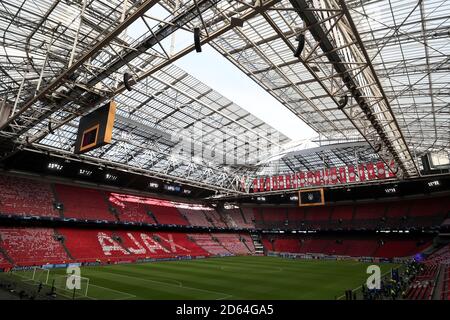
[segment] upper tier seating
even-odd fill
[[[438,201],[418,200],[414,200],[410,202],[409,216],[413,217],[420,216],[430,216],[442,214],[445,209],[444,206],[447,206],[448,211],[448,199],[441,199]]]
[[[395,217],[400,218],[408,215],[409,207],[410,209],[410,202],[403,201],[401,202],[396,202],[390,203],[386,205],[386,217],[388,218],[392,217],[393,218]]]
[[[178,211],[189,221],[190,225],[195,226],[199,226],[212,227],[212,224],[207,220],[206,216],[202,210],[197,210],[185,208],[177,208]]]
[[[230,251],[224,248],[221,244],[214,240],[212,238],[210,234],[189,234],[188,237],[192,238],[195,243],[199,246],[200,246],[211,254],[214,255],[230,255]]]
[[[229,227],[248,228],[254,228],[254,224],[251,222],[249,223],[244,221],[244,217],[240,209],[227,209],[222,211],[223,213],[224,220],[225,220]]]
[[[227,228],[227,226],[221,218],[217,211],[213,210],[203,210],[203,212],[208,219],[212,222],[213,226],[220,228]]]
[[[175,207],[167,205],[159,205],[149,204],[150,209],[159,224],[176,225],[189,225],[189,223],[180,213]]]
[[[55,239],[55,234],[53,229],[47,228],[0,228],[0,245],[17,265],[21,266],[30,265],[42,265],[48,263],[56,263],[67,262],[70,260],[61,243]]]
[[[255,227],[255,219],[254,212],[252,208],[248,208],[245,207],[241,208],[242,213],[245,220],[246,224],[251,226],[252,228]]]
[[[120,194],[112,193],[107,194],[108,199],[112,206],[117,209],[119,221],[135,222],[139,223],[156,224],[154,220],[148,213],[148,208],[145,202],[145,198]]]
[[[54,200],[51,188],[49,184],[21,178],[5,176],[0,176],[0,214],[8,214],[28,216],[38,216],[59,217],[59,213],[54,209],[53,204]]]
[[[283,224],[286,219],[287,221],[287,213],[286,208],[275,207],[273,208],[266,208],[262,209],[263,218],[266,223],[275,222],[283,222]]]
[[[334,220],[344,220],[342,221],[348,220],[352,220],[353,216],[353,212],[354,208],[353,206],[349,206],[345,205],[347,206],[337,206],[332,210],[332,214],[331,219]]]
[[[281,228],[300,229],[304,230],[309,229],[381,229],[439,227],[450,212],[450,201],[447,196],[446,197],[435,198],[415,200],[389,201],[366,204],[342,205],[305,208],[259,207],[254,208],[257,228]],[[287,216],[288,224],[284,223]]]
[[[56,184],[55,189],[60,202],[62,202],[64,207],[64,217],[69,218],[73,218],[89,220],[97,220],[116,221],[115,217],[109,210],[104,194],[100,191],[92,189],[75,187],[72,186]]]
[[[355,217],[354,215],[355,220],[378,220],[385,215],[386,205],[382,203],[374,203],[372,204],[361,204],[356,206]]]
[[[302,223],[305,219],[305,209],[301,208],[288,208],[287,211],[288,220],[289,224],[289,227],[294,228],[302,227],[301,226]]]
[[[222,245],[224,247],[229,251],[234,254],[239,255],[246,255],[250,254],[254,252],[250,252],[248,247],[247,249],[246,245],[241,241],[241,239],[240,235],[236,234],[212,234],[212,237],[217,239]]]
[[[329,221],[331,212],[329,207],[312,207],[305,210],[305,220],[310,221]]]

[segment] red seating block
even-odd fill
[[[29,216],[38,216],[59,217],[59,213],[54,209],[53,204],[54,200],[50,185],[49,184],[27,179],[5,176],[0,176],[0,214],[7,214]]]
[[[112,193],[108,193],[107,196],[109,201],[113,207],[117,209],[119,216],[120,221],[124,221],[141,223],[156,224],[153,218],[148,215],[148,207],[146,203],[146,198],[128,195],[122,194]]]
[[[192,238],[194,242],[208,252],[213,255],[230,255],[231,253],[218,242],[212,239],[211,234],[189,234],[188,237]]]
[[[10,263],[6,260],[6,257],[5,259],[3,255],[0,251],[0,268],[5,268],[10,267]]]
[[[207,220],[206,216],[202,210],[197,210],[185,208],[177,208],[180,213],[189,221],[190,225],[195,226],[199,226],[212,227],[212,224]]]
[[[331,220],[338,220],[340,219],[345,220],[351,220],[353,217],[353,206],[337,206],[333,208]]]
[[[115,217],[109,210],[108,205],[101,191],[97,190],[57,184],[55,185],[55,189],[58,195],[60,202],[62,202],[64,206],[64,216],[67,218],[73,218],[89,220],[99,220],[116,221]]]
[[[238,209],[228,209],[223,211],[224,215],[224,218],[227,223],[229,227],[251,228],[254,228],[254,225],[251,219],[253,218],[247,219],[246,217],[247,223],[245,220],[244,222],[244,217],[240,210]],[[247,210],[251,213],[251,217],[253,217],[253,213],[251,210]],[[244,209],[243,212],[245,212]]]
[[[70,259],[59,241],[55,239],[54,230],[49,228],[0,228],[0,246],[7,252],[8,256],[12,258],[15,263],[20,266],[33,265],[43,265],[47,263],[54,263],[69,262]]]
[[[161,202],[161,205],[150,204],[149,207],[159,224],[164,224],[185,225],[189,225],[188,221],[184,218],[176,208],[170,204],[167,200],[166,202]]]
[[[241,240],[241,236],[238,234],[212,234],[212,236],[218,240],[224,248],[225,248],[230,252],[237,255],[248,255],[252,253],[254,253],[254,251],[255,250],[251,251],[247,247]],[[245,240],[248,241],[248,239]]]
[[[87,230],[62,228],[58,230],[66,239],[65,243],[68,249],[76,260],[80,262],[91,262],[98,261],[105,262],[128,261],[132,262],[138,259],[149,258],[171,258],[181,256],[207,256],[208,254],[205,250],[193,242],[189,240],[186,234],[173,232],[152,232],[130,231]]]

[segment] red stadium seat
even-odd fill
[[[195,226],[200,226],[211,227],[213,226],[211,222],[209,221],[208,221],[207,217],[203,211],[201,210],[197,210],[186,208],[178,208],[178,211],[189,221],[190,225]]]
[[[73,218],[89,220],[97,220],[116,221],[115,217],[109,210],[105,194],[98,190],[85,188],[81,188],[72,186],[56,184],[55,189],[60,202],[62,202],[64,207],[64,217],[69,218]]]
[[[54,199],[51,188],[49,184],[27,179],[5,176],[0,176],[0,214],[12,215],[31,216],[59,217],[59,212],[53,208]]]
[[[71,260],[65,251],[61,243],[55,239],[55,233],[53,229],[47,228],[0,228],[0,245],[13,260],[15,264],[20,266],[39,265],[43,265],[47,263],[57,263],[68,262]]]
[[[161,200],[161,204],[157,205],[153,204],[150,204],[149,207],[156,219],[159,224],[176,225],[189,225],[189,223],[180,213],[170,202],[162,202]]]
[[[223,247],[225,248],[230,252],[237,255],[248,255],[254,253],[254,247],[252,252],[247,243],[250,239],[246,238],[246,242],[241,241],[241,236],[238,234],[219,234],[215,233],[211,235],[213,236],[212,237],[218,240]]]
[[[113,207],[117,210],[120,221],[136,222],[139,223],[156,224],[155,220],[148,214],[149,209],[146,203],[146,198],[128,195],[122,194],[112,193],[108,193],[107,196],[109,201]]]

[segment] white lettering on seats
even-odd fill
[[[172,252],[177,252],[177,249],[175,248],[178,248],[187,252],[189,252],[191,251],[187,249],[178,244],[175,243],[171,234],[168,234],[168,239],[167,239],[162,236],[158,234],[158,237],[163,240],[169,243],[170,247]]]
[[[131,233],[127,233],[127,236],[130,238],[137,248],[133,248],[129,247],[128,249],[131,253],[139,255],[140,254],[144,254],[146,253],[146,249],[143,247],[141,243],[139,243]]]
[[[142,239],[145,245],[146,245],[150,252],[155,253],[156,250],[161,250],[167,253],[170,253],[170,251],[169,251],[163,247],[153,239],[149,236],[143,233],[142,232],[141,237]]]
[[[120,246],[120,244],[115,241],[110,237],[104,233],[99,231],[98,236],[98,240],[100,244],[105,255],[111,255],[112,250],[113,251],[119,251],[126,255],[130,254],[124,249]],[[105,243],[107,242],[108,244]]]

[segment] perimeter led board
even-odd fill
[[[116,106],[115,102],[109,102],[109,103],[84,116],[80,119],[74,153],[79,154],[84,153],[107,144],[111,143],[112,137],[112,130],[113,128],[116,110]]]

